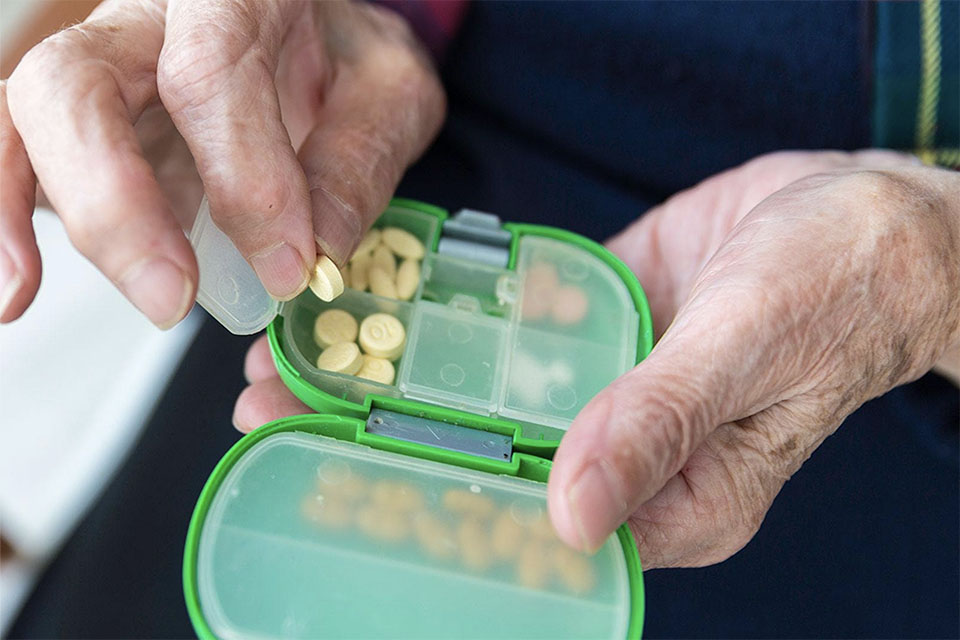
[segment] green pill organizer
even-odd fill
[[[501,222],[496,216],[467,210],[452,215],[431,205],[397,199],[374,224],[409,231],[425,246],[418,288],[409,302],[347,288],[334,302],[321,302],[309,289],[289,303],[270,299],[247,263],[211,221],[204,201],[190,235],[200,263],[199,302],[233,333],[249,334],[266,328],[274,360],[285,386],[317,413],[277,420],[243,437],[222,458],[205,485],[190,522],[183,567],[185,597],[194,628],[201,638],[639,638],[644,620],[644,589],[640,562],[630,530],[623,525],[594,556],[575,553],[556,539],[547,515],[546,484],[554,452],[575,415],[597,392],[648,354],[652,346],[651,320],[643,291],[627,267],[597,243],[558,228]],[[407,339],[391,385],[316,368],[319,348],[313,334],[316,316],[327,309],[343,309],[360,322],[371,313],[388,313],[402,322]]]

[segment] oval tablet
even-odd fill
[[[470,569],[477,571],[484,571],[494,562],[488,533],[478,520],[467,518],[461,524],[457,532],[457,540],[463,564]]]
[[[377,267],[385,271],[392,280],[396,277],[396,261],[392,252],[386,246],[381,244],[373,252],[371,256],[371,268]]]
[[[350,287],[359,291],[365,291],[368,286],[368,276],[371,259],[368,254],[363,254],[354,257],[351,261],[350,266]]]
[[[344,286],[342,275],[340,271],[330,258],[325,255],[320,255],[317,260],[309,283],[309,287],[314,294],[320,299],[327,302],[331,301],[342,294]]]
[[[405,483],[396,483],[383,480],[376,483],[371,490],[370,502],[380,509],[388,511],[392,510],[399,511],[414,511],[420,509],[424,503],[423,495],[417,488]]]
[[[391,299],[397,299],[397,291],[394,279],[385,271],[377,265],[372,265],[368,273],[370,291],[376,295]]]
[[[352,260],[359,256],[369,254],[381,243],[381,231],[375,228],[368,231],[361,240],[354,252]]]
[[[584,555],[559,544],[554,553],[554,570],[568,590],[576,594],[583,594],[593,589],[596,583],[596,579],[591,561]]]
[[[301,504],[301,513],[306,519],[326,527],[338,529],[350,525],[353,517],[352,511],[348,505],[341,500],[329,498],[323,495],[308,495]]]
[[[384,384],[393,384],[395,376],[395,369],[392,363],[386,359],[364,354],[363,357],[363,363],[356,375],[361,378],[367,379]]]
[[[395,227],[388,227],[382,230],[381,241],[397,255],[403,258],[422,259],[425,253],[425,247],[416,236],[405,230]]]
[[[549,576],[550,566],[545,556],[543,546],[537,543],[530,542],[520,551],[516,566],[516,574],[518,583],[525,587],[535,589],[541,589],[545,586]]]
[[[525,529],[506,511],[502,511],[495,521],[492,532],[492,547],[495,554],[498,558],[508,559],[516,556],[525,537]]]
[[[419,284],[421,270],[418,260],[408,258],[403,260],[397,272],[396,281],[396,290],[398,298],[402,300],[410,300],[413,296]]]
[[[405,331],[401,322],[393,316],[386,313],[376,313],[369,316],[362,321],[359,332],[359,344],[367,354],[393,361],[402,354],[405,342]]]
[[[457,546],[451,528],[440,520],[429,513],[423,512],[414,517],[414,531],[422,549],[428,554],[439,559],[448,559],[454,556],[457,550]]]
[[[350,313],[340,309],[330,309],[318,315],[314,327],[314,338],[317,345],[323,349],[340,342],[354,342],[358,334],[358,323]]]
[[[361,353],[357,345],[351,342],[341,342],[330,346],[323,350],[317,360],[317,368],[323,370],[353,375],[358,371],[363,362]]]

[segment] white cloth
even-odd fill
[[[201,321],[197,311],[167,333],[156,329],[69,243],[58,217],[47,211],[38,211],[33,219],[43,260],[43,279],[37,299],[20,320],[0,328],[0,529],[20,557],[0,569],[0,635],[4,634],[40,570],[61,545],[129,451],[169,379],[195,335]]]

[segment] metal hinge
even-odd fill
[[[446,450],[464,453],[501,461],[509,461],[512,456],[512,437],[462,426],[454,425],[424,418],[402,414],[381,409],[372,409],[366,424],[366,431],[373,434],[385,436],[404,441],[428,445]]]

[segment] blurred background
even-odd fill
[[[43,262],[43,280],[36,300],[20,320],[0,327],[0,535],[4,541],[0,565],[0,636],[5,634],[45,568],[133,447],[177,365],[201,323],[197,310],[173,331],[161,332],[145,318],[71,245],[58,218],[48,210],[36,211],[35,228]],[[0,77],[7,78],[23,54],[44,36],[85,18],[98,1],[0,0]]]

